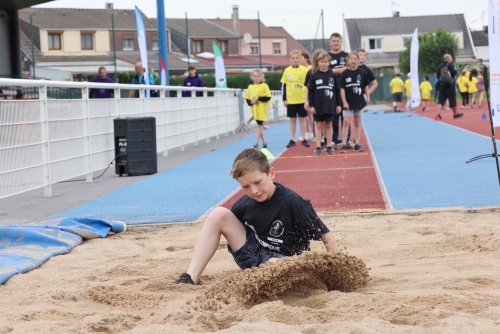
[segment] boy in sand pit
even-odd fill
[[[230,210],[222,207],[217,207],[209,214],[199,235],[189,267],[173,284],[197,284],[204,269],[217,250],[221,235],[228,241],[228,250],[232,255],[237,265],[242,269],[257,267],[266,262],[274,262],[283,257],[297,255],[309,249],[310,240],[322,240],[328,252],[338,252],[337,240],[316,214],[310,202],[305,200],[293,191],[280,184],[273,182],[275,171],[270,165],[265,155],[257,149],[245,149],[238,155],[234,161],[230,175],[239,182],[246,194],[236,202]]]

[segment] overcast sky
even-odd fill
[[[184,18],[186,11],[189,18],[231,18],[232,6],[239,5],[240,18],[249,19],[256,19],[259,10],[261,21],[268,26],[284,26],[289,33],[297,39],[321,37],[321,25],[318,26],[321,10],[323,10],[325,19],[324,30],[326,38],[333,32],[342,32],[342,13],[348,18],[390,17],[393,10],[399,11],[401,16],[437,15],[446,14],[464,14],[468,25],[474,30],[479,30],[488,23],[487,8],[487,0],[452,0],[448,1],[442,0],[354,0],[305,1],[299,2],[291,0],[257,0],[241,2],[234,0],[229,1],[223,0],[198,0],[172,1],[164,0],[166,18]],[[36,7],[69,8],[105,8],[106,0],[55,0]],[[133,9],[136,4],[149,18],[157,17],[156,0],[117,0],[111,1],[116,9]]]

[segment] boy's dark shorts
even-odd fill
[[[317,114],[313,114],[313,117],[314,121],[319,122],[332,122],[333,118],[333,115],[331,114],[323,114],[319,115]]]
[[[454,85],[446,88],[442,87],[440,88],[438,98],[438,105],[444,106],[447,98],[449,101],[449,107],[452,108],[456,107],[456,93]]]
[[[254,232],[246,228],[246,240],[244,245],[237,251],[233,251],[228,243],[228,250],[232,255],[237,265],[242,269],[246,269],[254,267],[258,267],[262,264],[266,262],[271,258],[281,258],[286,256],[283,254],[271,251],[264,247],[259,244],[255,237]]]
[[[402,102],[402,92],[398,92],[400,93],[393,93],[393,102]]]
[[[300,117],[307,117],[307,112],[305,108],[303,103],[301,104],[288,104],[287,109],[287,117],[291,118]]]

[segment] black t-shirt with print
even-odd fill
[[[370,83],[374,80],[376,80],[376,78],[373,72],[369,67],[364,64],[363,65],[359,65],[358,68],[362,69],[367,75]]]
[[[358,68],[355,70],[346,69],[341,75],[339,80],[341,88],[345,89],[345,94],[346,100],[349,105],[350,110],[359,110],[363,109],[366,105],[364,95],[364,91],[365,87],[369,85],[369,81],[367,73]]]
[[[319,70],[312,74],[309,81],[308,90],[309,106],[315,108],[316,114],[320,115],[327,114],[336,115],[336,106],[342,106],[340,94],[340,85],[337,76],[331,71],[323,72]]]
[[[320,219],[315,212],[309,200],[306,200],[293,191],[276,182],[276,188],[270,200],[259,202],[252,199],[245,195],[241,198],[232,206],[231,211],[249,230],[253,231],[255,238],[264,248],[289,256],[301,254],[304,250],[309,250],[310,240],[318,240],[329,230]]]
[[[331,58],[330,65],[329,64],[330,69],[334,69],[339,68],[346,67],[347,63],[348,53],[344,51],[339,51],[341,52],[337,53],[328,52],[328,54]]]

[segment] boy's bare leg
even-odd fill
[[[291,140],[295,141],[295,137],[296,127],[297,118],[296,117],[292,117],[291,119],[290,117],[290,130]]]
[[[349,126],[350,121],[351,117],[352,116],[344,116],[344,118],[342,130],[342,145],[346,145],[347,143],[347,138]]]
[[[219,244],[221,235],[223,235],[234,252],[239,249],[245,244],[246,238],[246,231],[245,227],[230,210],[222,207],[217,207],[209,214],[198,237],[194,250],[193,256],[187,272],[191,277],[193,281],[198,282],[201,275],[209,261],[215,253]]]
[[[323,124],[326,122],[315,122],[315,126],[316,136],[315,141],[316,139],[316,146],[317,148],[321,148],[321,135],[323,128]],[[326,138],[328,138],[327,136]]]
[[[264,134],[264,124],[265,124],[263,121],[262,125],[258,125],[257,132],[258,130],[258,137],[261,138],[263,143],[266,143],[266,140]]]
[[[330,122],[324,121],[326,122],[322,122],[324,125],[324,129],[325,137],[327,140],[327,146],[328,148],[331,144],[332,143],[328,141],[328,139],[333,137],[333,128],[331,120]]]
[[[306,138],[305,136],[306,132],[306,117],[299,117],[299,122],[301,134],[303,140],[307,139]]]
[[[355,138],[354,142],[355,144],[359,144],[360,142],[361,124],[361,116],[354,116],[354,132]]]

